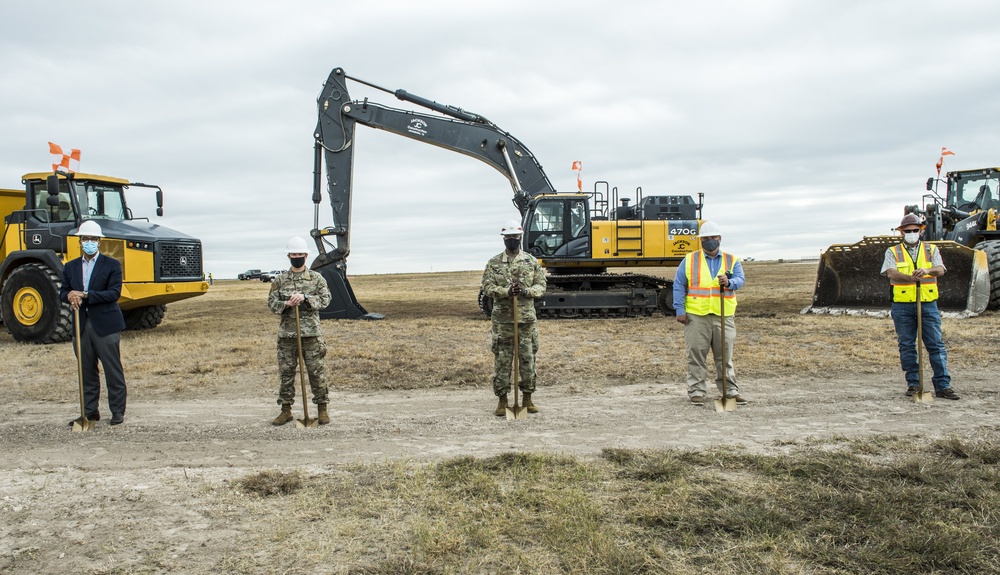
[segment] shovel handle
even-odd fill
[[[305,370],[302,346],[302,341],[300,323],[299,307],[294,305],[296,326],[297,346],[299,371],[301,386],[303,410],[305,423],[309,423],[308,406],[306,391]]]
[[[921,282],[918,278],[915,283],[915,288],[917,319],[917,327],[916,338],[918,369],[918,393],[924,393],[923,379],[922,326],[922,306],[920,290]]]
[[[519,378],[519,337],[518,308],[517,295],[512,295],[513,315],[513,351],[512,388],[515,412],[519,405],[518,400]]]
[[[77,360],[77,365],[81,421],[83,423],[87,422],[86,418],[84,398],[82,362],[81,333],[79,307],[74,307],[74,331],[75,341],[74,341]]]
[[[720,341],[721,375],[723,382],[723,387],[722,392],[724,405],[727,400],[728,390],[728,376],[727,378],[728,362],[726,356],[725,333],[726,329],[725,310],[725,289],[720,283]]]

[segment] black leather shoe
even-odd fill
[[[94,412],[96,413],[87,414],[87,420],[96,422],[100,420],[100,412]],[[80,418],[73,419],[68,424],[69,427],[72,427],[74,423],[78,422]]]
[[[944,390],[936,392],[935,397],[951,400],[959,400],[960,396],[955,392],[953,388],[948,388]]]
[[[124,413],[113,413],[110,423],[111,426],[122,424],[124,421]]]

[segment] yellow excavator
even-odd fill
[[[619,197],[617,189],[606,182],[596,182],[592,192],[557,193],[535,156],[516,138],[482,116],[454,106],[446,105],[400,90],[390,90],[346,74],[342,68],[332,70],[317,100],[318,121],[315,133],[313,198],[315,226],[311,232],[320,254],[310,267],[324,276],[333,296],[331,305],[320,313],[323,319],[381,319],[383,315],[368,312],[356,299],[346,274],[350,243],[353,176],[354,132],[358,125],[374,128],[466,155],[489,165],[505,177],[513,191],[513,202],[521,215],[524,228],[523,249],[537,257],[548,273],[548,292],[535,303],[538,315],[545,318],[626,317],[647,316],[657,312],[672,314],[672,279],[641,273],[608,273],[608,269],[676,268],[687,253],[697,250],[703,197],[654,195],[637,190],[634,197]],[[350,79],[441,115],[396,109],[367,100],[352,100],[346,81]],[[319,207],[322,200],[322,168],[324,163],[334,226],[319,228]],[[492,301],[480,293],[479,305],[487,317],[492,309]]]
[[[944,178],[928,178],[922,206],[912,205],[904,206],[904,215],[910,213],[923,217],[926,226],[920,240],[937,245],[948,272],[938,280],[939,292],[939,307],[945,314],[961,317],[975,316],[989,309],[1000,309],[1000,232],[996,226],[1000,211],[1000,167],[947,172]],[[837,244],[829,247],[821,256],[812,305],[802,311],[814,313],[857,313],[875,315],[885,314],[891,308],[892,296],[888,281],[880,273],[886,249],[900,242],[900,236],[869,236],[854,244]],[[945,183],[946,190],[943,196],[938,193],[938,185]]]

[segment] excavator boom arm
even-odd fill
[[[322,199],[320,162],[325,161],[329,196],[333,212],[334,226],[319,235],[336,235],[339,259],[349,254],[349,245],[355,127],[359,124],[393,133],[475,158],[499,171],[510,182],[514,195],[513,201],[523,216],[531,198],[539,194],[556,192],[535,156],[519,140],[482,117],[455,107],[442,105],[400,90],[391,93],[402,99],[453,117],[445,117],[396,109],[368,101],[352,101],[346,83],[349,78],[340,67],[331,72],[317,101],[319,120],[314,134],[316,142],[313,201],[316,206],[315,228],[318,228],[318,206]]]
[[[356,317],[368,315],[356,301],[346,277],[346,259],[350,252],[351,210],[353,187],[354,130],[358,124],[389,132],[466,155],[484,162],[505,176],[513,189],[513,202],[523,217],[532,197],[556,192],[535,156],[521,142],[483,117],[456,107],[444,105],[400,90],[390,91],[370,83],[347,76],[342,68],[334,68],[317,99],[318,121],[314,134],[315,141],[313,194],[314,220],[312,235],[320,252],[312,266],[326,277],[335,301],[321,315],[325,317]],[[397,109],[371,102],[351,100],[347,84],[348,78],[394,95],[398,98],[446,115],[440,116]],[[327,188],[333,213],[333,226],[319,229],[319,207],[322,201],[322,165],[326,165]],[[327,250],[327,240],[332,235],[335,239],[335,249]]]

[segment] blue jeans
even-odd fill
[[[891,312],[897,336],[901,365],[908,387],[916,388],[919,384],[917,341],[917,303],[901,303],[893,302]],[[947,354],[942,340],[941,321],[936,301],[921,304],[922,323],[921,327],[923,343],[933,370],[933,383],[935,391],[939,392],[951,388],[951,379],[947,367]]]

